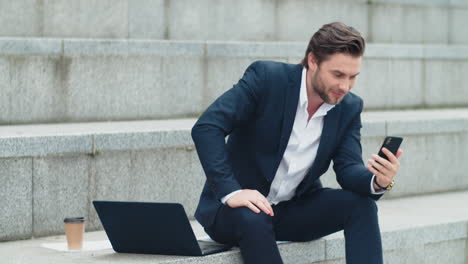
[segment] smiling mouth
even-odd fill
[[[340,98],[345,94],[341,93],[338,93],[332,92],[332,93],[335,97]]]

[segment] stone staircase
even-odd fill
[[[354,26],[363,33],[368,43],[359,79],[353,91],[365,100],[362,135],[363,159],[376,152],[385,135],[404,136],[402,164],[395,189],[378,202],[386,263],[468,263],[468,180],[466,176],[468,147],[468,86],[465,78],[468,68],[468,0],[334,0],[328,1],[308,0],[201,0],[196,3],[185,0],[76,0],[0,0],[0,156],[0,242],[0,263],[240,263],[238,250],[201,258],[192,258],[115,254],[112,249],[74,254],[53,251],[39,246],[43,241],[63,241],[63,218],[72,215],[86,216],[89,241],[107,239],[90,201],[95,199],[170,202],[182,203],[191,219],[205,178],[191,140],[190,130],[198,115],[218,96],[237,82],[247,66],[255,60],[275,60],[297,64],[302,59],[309,36],[324,23],[339,20]],[[287,263],[344,263],[343,235],[339,233],[308,243],[290,243],[279,246]],[[324,185],[339,189],[331,169],[322,179]],[[193,222],[197,235],[203,235],[203,231]]]

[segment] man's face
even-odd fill
[[[313,74],[311,74],[311,85],[314,92],[319,95],[323,101],[329,104],[338,104],[351,89],[354,85],[356,78],[360,71],[360,68],[362,57],[354,57],[350,55],[342,53],[337,53],[330,56],[328,60],[324,60],[319,66],[315,63],[311,54],[309,56],[309,70],[313,70]]]

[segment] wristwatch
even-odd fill
[[[381,189],[388,191],[392,189],[394,185],[395,184],[393,180],[391,182],[388,186],[384,187],[385,186],[381,186],[377,181],[375,176],[374,179],[374,183]]]

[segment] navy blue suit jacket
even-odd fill
[[[242,189],[255,189],[267,197],[272,182],[288,143],[296,113],[301,82],[302,66],[270,61],[257,61],[249,66],[240,81],[211,104],[201,116],[192,129],[192,135],[198,155],[207,178],[195,215],[196,219],[205,227],[212,225],[217,212],[222,207],[221,198],[234,191]],[[377,200],[381,195],[370,195],[370,184],[372,175],[363,164],[360,137],[361,121],[360,116],[363,106],[362,100],[352,93],[348,93],[339,104],[327,113],[315,162],[298,187],[295,196],[299,197],[322,187],[319,177],[326,172],[332,159],[338,183],[344,189],[370,196]],[[226,144],[225,137],[229,136]]]

